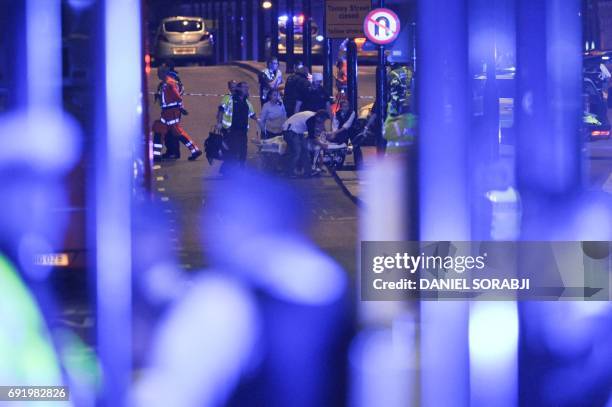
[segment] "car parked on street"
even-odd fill
[[[213,38],[212,33],[208,31],[204,20],[199,17],[176,16],[163,19],[156,33],[156,39],[155,56],[158,61],[169,59],[175,61],[192,61],[202,63],[204,62],[209,63],[213,61],[214,49]]]

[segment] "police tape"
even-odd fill
[[[208,93],[191,93],[187,92],[182,95],[185,96],[189,96],[210,97],[223,97],[227,95],[227,93],[222,94]],[[358,96],[359,99],[374,100],[376,96]],[[256,94],[250,96],[257,98],[261,97],[259,96],[261,95]],[[155,92],[149,92],[150,95],[154,95],[157,93]]]

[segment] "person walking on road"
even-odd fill
[[[262,107],[269,100],[269,96],[270,92],[274,90],[278,90],[282,82],[282,73],[279,67],[279,63],[277,57],[273,57],[267,61],[267,67],[261,72],[259,76],[260,88],[260,99]]]
[[[180,96],[183,97],[185,90],[178,71],[175,68],[173,61],[169,60],[165,60],[158,68],[158,76],[160,79],[155,97],[155,101],[161,105],[161,98],[163,83],[164,85],[163,75],[160,76],[160,71],[165,70],[176,82]],[[164,144],[166,148],[165,153],[161,155],[161,159],[180,159],[180,145],[178,135],[176,135],[172,132],[166,132],[164,139]],[[186,115],[186,111],[183,109],[182,113]]]
[[[257,120],[254,108],[248,99],[249,93],[248,83],[240,81],[237,85],[232,96],[224,100],[217,113],[217,128],[223,132],[228,149],[225,160],[220,170],[222,174],[226,174],[229,167],[237,166],[243,168],[246,162],[247,155],[248,139],[247,135],[249,126],[248,119]]]
[[[158,75],[162,83],[160,90],[160,96],[161,116],[159,120],[155,122],[153,127],[154,133],[154,158],[160,157],[161,153],[161,145],[162,139],[170,132],[174,135],[190,150],[191,155],[188,159],[191,161],[196,160],[203,153],[180,124],[181,116],[187,113],[183,106],[179,88],[177,81],[173,75],[166,69],[158,70]]]

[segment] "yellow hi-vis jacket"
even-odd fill
[[[233,109],[233,97],[229,94],[224,96],[221,103],[221,107],[223,111],[222,121],[222,125],[224,129],[229,129],[232,123]],[[255,115],[254,109],[252,105],[248,99],[245,100],[248,106],[249,112],[249,118]]]

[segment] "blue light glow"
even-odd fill
[[[99,352],[105,379],[103,393],[104,405],[123,405],[131,380],[131,301],[132,297],[131,282],[131,251],[125,249],[131,247],[131,215],[133,151],[143,133],[141,127],[142,121],[137,109],[141,102],[141,84],[142,66],[140,1],[136,0],[106,2],[104,7],[105,63],[103,71],[106,87],[105,91],[106,121],[105,132],[98,131],[96,171],[96,237],[97,251],[96,256],[98,335]]]
[[[419,115],[419,187],[420,241],[470,240],[470,218],[468,156],[470,115],[469,106],[465,101],[469,94],[468,81],[469,76],[468,63],[467,3],[450,0],[428,0],[419,4],[417,25],[420,54],[420,88],[418,93]],[[425,302],[421,306],[422,335],[421,339],[422,375],[421,386],[423,406],[469,406],[469,381],[466,373],[469,369],[467,334],[468,314],[468,304],[463,302]],[[441,55],[453,64],[439,62]]]
[[[349,355],[349,364],[352,378],[349,405],[353,407],[383,406],[388,407],[407,407],[416,406],[416,394],[414,385],[416,380],[415,354],[412,342],[413,335],[398,337],[394,335],[392,329],[364,330],[356,336],[352,344]]]
[[[26,0],[26,20],[27,61],[25,65],[27,69],[27,93],[29,106],[43,106],[54,108],[61,105],[62,64],[61,59],[61,0]]]
[[[302,236],[308,206],[297,193],[281,181],[263,175],[245,171],[236,175],[212,194],[204,217],[206,224],[202,227],[203,241],[210,242],[211,256],[217,265],[240,274],[251,282],[268,290],[274,295],[287,300],[305,304],[325,304],[339,299],[346,288],[346,276],[338,264]],[[209,235],[212,228],[214,236]]]
[[[471,387],[471,406],[477,407],[482,406],[516,406],[518,398],[518,342],[519,330],[517,305],[513,302],[475,302],[471,304],[469,326],[470,373]]]
[[[154,337],[148,369],[142,372],[132,395],[133,405],[145,407],[190,406],[205,406],[224,405],[230,392],[237,383],[241,373],[245,370],[251,357],[259,330],[259,321],[252,295],[235,281],[214,273],[210,273],[196,281],[188,292],[179,300],[160,325]]]
[[[3,146],[0,150],[0,166],[6,166],[17,164],[25,164],[30,168],[41,173],[64,174],[73,168],[81,156],[80,130],[76,122],[70,117],[54,108],[33,107],[27,111],[20,111],[3,114],[0,118],[0,129],[3,134],[12,136],[4,138]],[[24,139],[28,140],[27,144]]]
[[[332,303],[340,299],[346,288],[346,279],[345,274],[338,264],[310,243],[301,238],[281,235],[277,236],[263,236],[244,243],[242,248],[235,253],[234,260],[240,264],[242,270],[249,273],[247,277],[256,284],[264,288],[276,297],[289,301],[302,304],[319,305]]]

